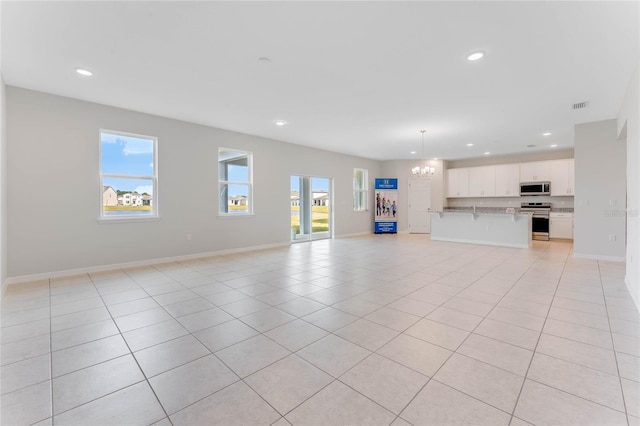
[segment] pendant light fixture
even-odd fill
[[[416,166],[411,169],[411,174],[412,172],[413,177],[424,178],[434,174],[436,169],[433,167],[424,167]],[[419,130],[422,135],[422,144],[421,159],[423,160],[425,159],[424,150],[424,135],[427,130]]]

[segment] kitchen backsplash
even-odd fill
[[[521,203],[528,202],[538,202],[551,203],[552,207],[556,209],[565,208],[574,208],[574,197],[542,196],[523,196],[521,197],[500,197],[492,198],[488,197],[476,198],[451,198],[447,199],[447,207],[506,207],[520,207]]]

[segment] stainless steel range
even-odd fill
[[[551,207],[551,203],[521,203],[521,212],[528,212],[532,213],[532,239],[535,240],[549,241],[549,219]]]

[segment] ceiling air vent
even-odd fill
[[[584,102],[575,103],[572,105],[572,109],[575,110],[584,109],[588,107],[589,103],[588,101],[582,101]]]

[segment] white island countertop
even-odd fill
[[[530,213],[507,213],[505,208],[495,209],[484,209],[475,212],[471,209],[450,210],[441,212],[432,212],[431,223],[431,239],[435,241],[445,241],[488,245],[519,248],[526,248],[530,246],[532,238],[532,222]]]

